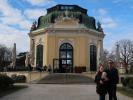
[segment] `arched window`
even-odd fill
[[[90,45],[90,71],[96,71],[97,69],[97,53],[96,46],[94,45]]]
[[[42,67],[43,65],[43,45],[39,44],[38,46],[37,44],[36,53],[36,67]]]
[[[60,72],[73,72],[73,49],[72,45],[68,43],[65,43],[61,45],[59,51],[60,67],[59,65],[60,69]]]

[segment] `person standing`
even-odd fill
[[[47,66],[45,65],[44,67],[44,71],[47,71]]]
[[[48,72],[51,73],[52,71],[51,65],[49,63],[48,68]]]
[[[107,79],[108,81],[107,77],[107,73],[105,71],[104,73],[104,68],[101,64],[99,67],[98,73],[97,71],[95,78],[96,86],[96,91],[99,95],[99,100],[105,100],[105,96],[107,93]]]
[[[115,63],[111,60],[108,61],[109,69],[107,74],[109,81],[109,85],[107,91],[108,89],[109,99],[110,100],[117,100],[116,92],[117,90],[117,85],[119,82],[119,78],[118,71],[115,67],[114,64]]]

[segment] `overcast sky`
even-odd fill
[[[29,31],[33,21],[37,20],[39,16],[45,15],[46,13],[46,9],[53,6],[57,4],[75,4],[80,6],[88,10],[88,15],[96,18],[96,20],[101,22],[104,29],[104,31],[106,35],[104,39],[104,48],[110,51],[111,51],[112,48],[115,42],[120,40],[123,39],[128,39],[133,40],[133,0],[0,0],[0,44],[4,44],[9,47],[12,47],[14,42],[17,44],[17,50],[20,52],[29,50],[29,38],[27,34]]]

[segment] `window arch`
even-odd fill
[[[36,67],[42,67],[43,65],[43,45],[39,44],[38,46],[37,44],[36,51]]]
[[[95,45],[90,45],[90,71],[96,71],[97,69],[97,49]]]

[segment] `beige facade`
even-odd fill
[[[96,46],[97,60],[97,66],[101,58],[100,57],[103,51],[103,39],[104,35],[103,32],[99,32],[91,29],[86,28],[85,26],[78,23],[78,20],[66,18],[58,20],[56,23],[55,23],[50,26],[46,28],[41,29],[34,31],[33,32],[29,34],[31,41],[34,40],[35,44],[34,49],[35,54],[34,61],[34,65],[32,66],[36,67],[36,60],[37,45],[41,44],[42,46],[43,44],[43,66],[48,65],[54,66],[53,63],[53,59],[59,59],[59,50],[60,46],[64,43],[68,43],[72,45],[73,49],[73,67],[77,67],[84,66],[86,67],[86,71],[89,71],[90,69],[90,45],[94,45]],[[31,46],[32,48],[32,45]]]
[[[51,66],[51,67],[53,71],[58,69],[60,73],[61,72],[77,72],[92,71],[96,71],[99,63],[102,62],[103,48],[103,42],[104,34],[100,23],[98,23],[97,27],[96,27],[94,18],[87,15],[87,10],[76,5],[57,5],[53,7],[48,9],[47,10],[47,14],[44,16],[39,17],[37,26],[36,23],[34,23],[29,34],[30,38],[30,47],[31,61],[31,65],[36,68],[41,68],[44,66]]]

